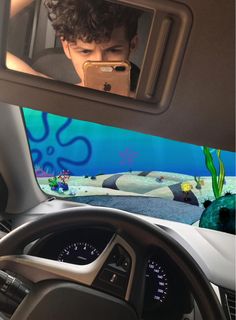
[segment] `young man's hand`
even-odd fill
[[[32,68],[22,60],[12,54],[8,52],[7,51],[6,62],[6,66],[7,68],[12,70],[29,74],[42,77],[49,78],[49,77],[43,74],[38,72]]]
[[[7,68],[13,70],[38,76],[49,78],[49,77],[36,71],[32,68],[26,63],[25,62],[14,55],[8,52],[7,53],[6,60],[6,64]],[[11,17],[13,17],[30,4],[36,0],[11,0],[10,18]]]
[[[31,4],[34,0],[11,0],[11,4],[10,15],[12,17],[16,15],[16,14],[22,10],[27,6]]]

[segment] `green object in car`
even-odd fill
[[[207,201],[204,203],[205,209],[202,214],[199,225],[201,227],[225,232],[235,234],[235,211],[236,194],[227,194],[217,199],[212,202],[211,201]]]
[[[220,157],[221,155],[221,150],[217,150],[217,156],[219,163],[219,175],[217,175],[217,171],[214,164],[212,155],[208,147],[204,146],[203,147],[203,151],[205,156],[205,160],[207,168],[211,174],[212,176],[212,186],[214,194],[214,195],[216,199],[220,197],[222,193],[225,176],[225,171],[223,162]]]

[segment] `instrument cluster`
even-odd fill
[[[159,249],[149,251],[151,252],[147,256],[145,275],[144,315],[144,318],[151,319],[153,314],[159,314],[164,320],[166,315],[173,317],[172,312],[176,313],[180,313],[183,308],[183,301],[187,298],[189,301],[189,295],[186,289],[187,288],[175,265],[169,259],[166,254]],[[89,229],[83,229],[67,231],[49,235],[38,242],[31,248],[30,253],[32,255],[54,260],[80,265],[85,265],[95,261],[105,248],[113,236],[113,231],[95,228]]]

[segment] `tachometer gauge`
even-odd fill
[[[59,261],[80,265],[85,265],[90,263],[94,261],[100,254],[100,253],[95,247],[90,244],[86,242],[75,242],[68,245],[64,248],[61,251],[58,256],[57,260]]]
[[[146,278],[145,299],[146,305],[153,305],[160,304],[164,303],[167,298],[168,294],[168,280],[167,275],[163,266],[159,264],[159,262],[154,259],[149,259],[148,262],[146,274]]]

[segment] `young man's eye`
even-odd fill
[[[79,50],[78,52],[84,55],[87,55],[91,53],[92,51],[88,49],[82,49],[84,50]]]
[[[122,49],[120,48],[112,48],[108,50],[109,52],[114,53],[121,53],[122,51]]]

